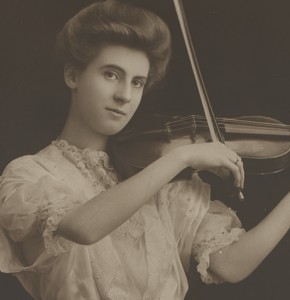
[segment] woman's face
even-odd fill
[[[72,85],[69,85],[72,90],[72,113],[74,120],[78,122],[78,125],[84,133],[105,136],[110,136],[120,131],[128,122],[134,114],[140,103],[150,66],[149,60],[144,52],[118,45],[114,46],[104,46],[97,56],[84,70],[75,72],[75,77]]]

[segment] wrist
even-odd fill
[[[184,169],[188,167],[191,167],[190,161],[190,157],[191,157],[188,145],[185,145],[178,147],[174,149],[174,151],[173,155],[178,158],[179,163],[181,167],[181,169]]]

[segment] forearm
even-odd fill
[[[230,245],[211,255],[210,269],[215,273],[227,281],[234,282],[242,280],[254,271],[273,249],[287,232],[290,225],[290,193],[287,194],[275,208],[271,211],[269,215],[263,219],[260,223],[242,236],[239,241]]]
[[[79,207],[71,211],[64,217],[59,226],[57,233],[75,242],[85,244],[91,244],[96,242],[119,226],[129,218],[157,192],[163,185],[167,183],[183,169],[187,166],[181,156],[179,156],[178,149],[165,155],[135,175],[110,189],[98,195]]]

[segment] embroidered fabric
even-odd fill
[[[132,239],[138,239],[143,235],[144,231],[145,222],[143,217],[139,210],[133,216],[116,229],[112,232],[111,237],[117,239],[131,238]]]
[[[66,198],[69,196],[65,193],[57,193],[57,201],[64,204],[60,207],[56,208],[53,202],[50,199],[47,203],[40,211],[39,217],[40,225],[42,228],[42,234],[44,241],[44,243],[47,253],[55,256],[66,252],[70,250],[74,243],[60,236],[53,234],[57,229],[60,222],[64,215],[68,210]],[[73,198],[70,201],[70,208],[80,203],[81,202]]]
[[[216,200],[214,201],[212,201],[210,207],[209,212],[215,214],[223,215],[226,216],[230,216],[231,218],[232,223],[231,224],[232,227],[241,227],[242,225],[240,219],[237,217],[236,212],[229,207],[221,203],[220,201]]]
[[[223,282],[219,278],[209,271],[210,254],[234,242],[239,240],[240,236],[245,233],[245,230],[241,228],[241,223],[235,212],[229,207],[225,206],[222,202],[216,200],[211,202],[210,207],[197,233],[195,241],[192,247],[192,252],[195,259],[198,263],[197,270],[201,275],[201,280],[207,284],[215,283],[219,283]]]
[[[207,284],[216,283],[222,283],[223,281],[208,270],[209,266],[210,258],[210,254],[215,252],[222,248],[235,242],[239,240],[240,236],[246,231],[240,228],[234,228],[229,232],[223,229],[210,240],[204,240],[200,242],[197,246],[201,250],[194,257],[198,263],[197,267],[197,271],[201,274],[201,278],[203,282]]]

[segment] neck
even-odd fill
[[[74,145],[80,149],[90,148],[92,149],[106,151],[108,137],[95,132],[89,128],[83,126],[83,124],[79,118],[75,117],[71,109],[69,115],[67,119],[63,129],[59,137],[61,139],[66,140],[69,144]]]

